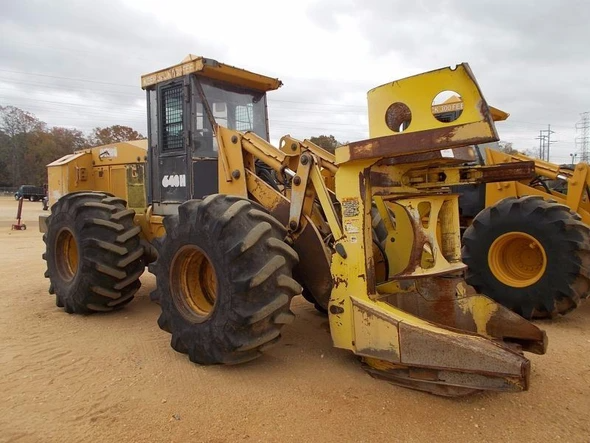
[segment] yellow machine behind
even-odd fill
[[[147,140],[137,140],[139,141],[120,142],[79,151],[56,160],[48,165],[49,204],[53,205],[60,197],[69,193],[81,190],[91,190],[114,193],[127,201],[128,206],[141,212],[146,209],[145,163],[147,159]]]
[[[576,308],[590,293],[590,178],[588,165],[584,162],[571,167],[564,167],[520,154],[508,154],[489,148],[485,148],[485,164],[497,166],[523,164],[534,164],[534,173],[526,178],[508,177],[496,183],[488,183],[482,190],[485,194],[485,210],[483,195],[479,195],[482,211],[470,221],[469,226],[464,235],[464,260],[469,266],[467,281],[479,290],[527,318],[533,317],[554,317],[559,314],[565,314]]]
[[[534,162],[535,170],[535,178],[534,182],[519,180],[507,181],[487,185],[486,194],[486,206],[491,206],[503,199],[509,197],[521,197],[527,195],[535,195],[552,200],[560,204],[565,205],[578,214],[585,224],[590,225],[590,166],[584,162],[566,167],[520,154],[509,154],[488,148],[485,151],[486,165],[496,165],[512,163]],[[554,182],[561,182],[558,186],[554,186]]]
[[[130,302],[139,286],[139,277],[147,262],[158,283],[152,297],[161,304],[160,327],[171,334],[171,346],[199,364],[232,364],[252,360],[280,339],[280,329],[295,318],[289,307],[292,297],[301,294],[328,313],[333,344],[358,354],[371,374],[400,385],[446,396],[464,395],[479,390],[518,391],[529,389],[530,363],[522,351],[543,354],[546,348],[546,334],[529,322],[468,286],[463,279],[458,196],[448,191],[453,184],[494,182],[506,167],[480,168],[461,166],[457,157],[449,158],[446,151],[469,154],[471,145],[498,140],[492,115],[467,64],[447,68],[393,82],[369,92],[370,122],[381,135],[339,147],[334,156],[312,143],[284,136],[278,149],[269,143],[265,92],[281,87],[280,81],[200,57],[188,56],[182,63],[142,77],[142,87],[147,91],[149,132],[147,162],[131,148],[124,162],[99,157],[110,147],[100,147],[56,161],[49,166],[49,194],[58,197],[48,218],[42,219],[51,292],[67,312],[85,313],[116,309]],[[451,122],[439,121],[431,112],[432,98],[446,88],[459,92],[465,104],[460,118]],[[149,177],[145,206],[129,208],[123,199],[138,201],[139,177]],[[510,166],[515,175],[530,175],[530,164]]]

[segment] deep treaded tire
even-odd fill
[[[565,314],[577,306],[581,298],[587,298],[590,288],[590,228],[580,221],[580,217],[566,206],[544,200],[539,195],[519,198],[507,198],[485,209],[476,216],[471,226],[464,233],[462,250],[463,260],[468,266],[466,281],[480,292],[492,298],[498,302],[528,319],[535,317],[552,317],[558,314]],[[495,264],[490,248],[500,244],[501,239],[523,234],[530,240],[529,247],[534,248],[538,245],[543,248],[545,264],[529,284],[520,286],[507,284],[497,277],[499,267],[506,266],[499,258]],[[508,254],[502,257],[507,262],[515,262],[511,255],[518,255],[517,250],[507,250]],[[519,276],[521,271],[517,269],[515,276]]]
[[[179,214],[164,218],[166,235],[160,239],[158,260],[150,266],[157,279],[156,299],[160,301],[162,311],[158,323],[160,328],[172,334],[171,345],[178,352],[188,354],[191,361],[201,364],[236,364],[257,358],[265,348],[279,340],[281,327],[295,318],[289,307],[292,297],[301,293],[302,288],[292,277],[292,270],[299,260],[296,252],[283,241],[286,232],[283,226],[261,206],[244,198],[215,194],[204,199],[187,201],[179,207]]]
[[[87,313],[117,309],[129,303],[141,285],[139,278],[144,270],[144,250],[140,243],[140,227],[133,223],[135,212],[127,208],[124,200],[102,192],[79,192],[65,195],[51,207],[51,215],[47,218],[48,232],[42,237],[47,246],[43,257],[47,262],[47,270],[45,276],[50,279],[49,294],[55,294],[57,306],[69,313]]]

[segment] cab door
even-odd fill
[[[153,201],[165,205],[182,203],[190,198],[189,188],[190,182],[188,167],[189,159],[188,150],[189,142],[190,108],[188,99],[190,95],[189,91],[190,85],[182,79],[159,85],[157,89],[158,99],[158,110],[159,130],[157,135],[158,139],[157,167],[152,169],[152,181]]]

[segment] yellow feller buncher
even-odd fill
[[[527,178],[505,177],[510,180],[478,186],[471,185],[463,194],[460,200],[464,215],[469,225],[463,236],[463,260],[469,267],[466,277],[468,283],[505,306],[525,317],[554,317],[559,314],[565,314],[576,308],[590,294],[590,177],[588,164],[582,162],[571,169],[520,154],[511,155],[487,147],[484,152],[486,165],[534,163],[534,175]]]
[[[162,306],[158,325],[171,334],[171,346],[198,364],[233,364],[253,360],[279,340],[282,327],[296,317],[290,309],[291,298],[301,294],[328,312],[333,345],[359,354],[370,374],[403,386],[448,396],[464,395],[478,390],[521,391],[529,387],[530,363],[522,352],[545,353],[547,336],[536,326],[467,286],[462,275],[458,196],[449,192],[449,185],[493,181],[505,167],[469,168],[441,162],[441,151],[497,140],[497,133],[486,103],[467,64],[440,70],[383,85],[376,110],[389,134],[339,147],[334,156],[309,142],[284,136],[278,149],[269,143],[266,93],[281,87],[281,81],[190,54],[179,64],[141,77],[148,108],[148,150],[104,146],[77,153],[49,165],[51,214],[41,220],[51,293],[67,312],[86,313],[116,309],[130,302],[140,285],[139,278],[147,262],[158,283],[152,297]],[[450,88],[460,92],[466,105],[460,119],[450,124],[426,117],[433,95]],[[528,163],[509,166],[516,175],[531,174]],[[409,115],[416,116],[402,134],[395,131]]]

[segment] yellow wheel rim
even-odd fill
[[[500,281],[508,286],[521,288],[529,286],[537,282],[544,275],[547,265],[547,259],[545,251],[542,245],[531,235],[521,232],[511,232],[502,235],[495,240],[490,247],[488,255],[488,261],[490,269],[494,276]]]
[[[58,234],[56,242],[56,260],[57,270],[62,280],[71,281],[75,276],[78,269],[79,260],[77,243],[73,234],[69,229],[64,228]]]
[[[181,248],[174,257],[170,270],[171,295],[176,306],[184,317],[192,321],[201,322],[208,318],[214,310],[216,302],[217,282],[215,271],[206,254],[199,248],[193,245],[188,245]]]

